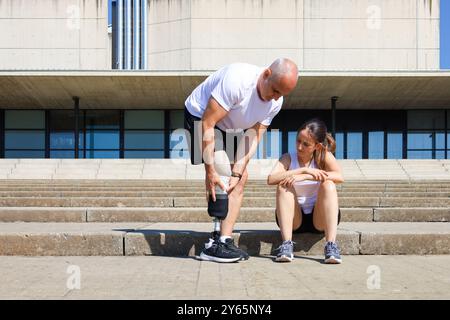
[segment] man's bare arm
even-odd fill
[[[206,191],[210,193],[215,202],[215,185],[218,184],[224,189],[225,187],[216,172],[214,166],[214,150],[215,146],[214,135],[214,128],[217,123],[226,116],[228,112],[211,96],[202,118],[202,156],[204,161],[206,174],[205,177],[205,181]]]

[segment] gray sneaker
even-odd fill
[[[327,242],[324,249],[325,261],[326,264],[340,264],[342,263],[342,259],[340,255],[340,250],[337,244],[333,242]]]
[[[294,259],[293,251],[294,249],[294,244],[296,244],[292,241],[288,240],[289,241],[284,241],[278,249],[277,247],[278,252],[277,256],[275,260],[277,262],[292,262]]]

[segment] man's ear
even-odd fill
[[[265,69],[264,74],[264,78],[267,79],[272,75],[272,72],[270,68],[266,68],[268,69]]]

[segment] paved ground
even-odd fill
[[[324,265],[318,256],[298,257],[292,264],[275,264],[270,257],[252,257],[249,261],[232,264],[221,264],[199,261],[193,258],[159,257],[155,256],[135,257],[0,257],[0,299],[321,299],[325,298],[338,299],[450,299],[450,255],[442,256],[344,256],[344,265]]]

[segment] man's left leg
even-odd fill
[[[245,169],[239,182],[233,190],[229,195],[229,207],[228,214],[225,220],[222,221],[221,226],[221,238],[225,243],[225,238],[232,249],[240,251],[243,259],[247,260],[249,256],[246,252],[241,249],[237,248],[232,241],[232,233],[236,222],[238,218],[240,213],[240,209],[242,205],[244,190],[245,185],[248,179],[248,174],[247,169]]]

